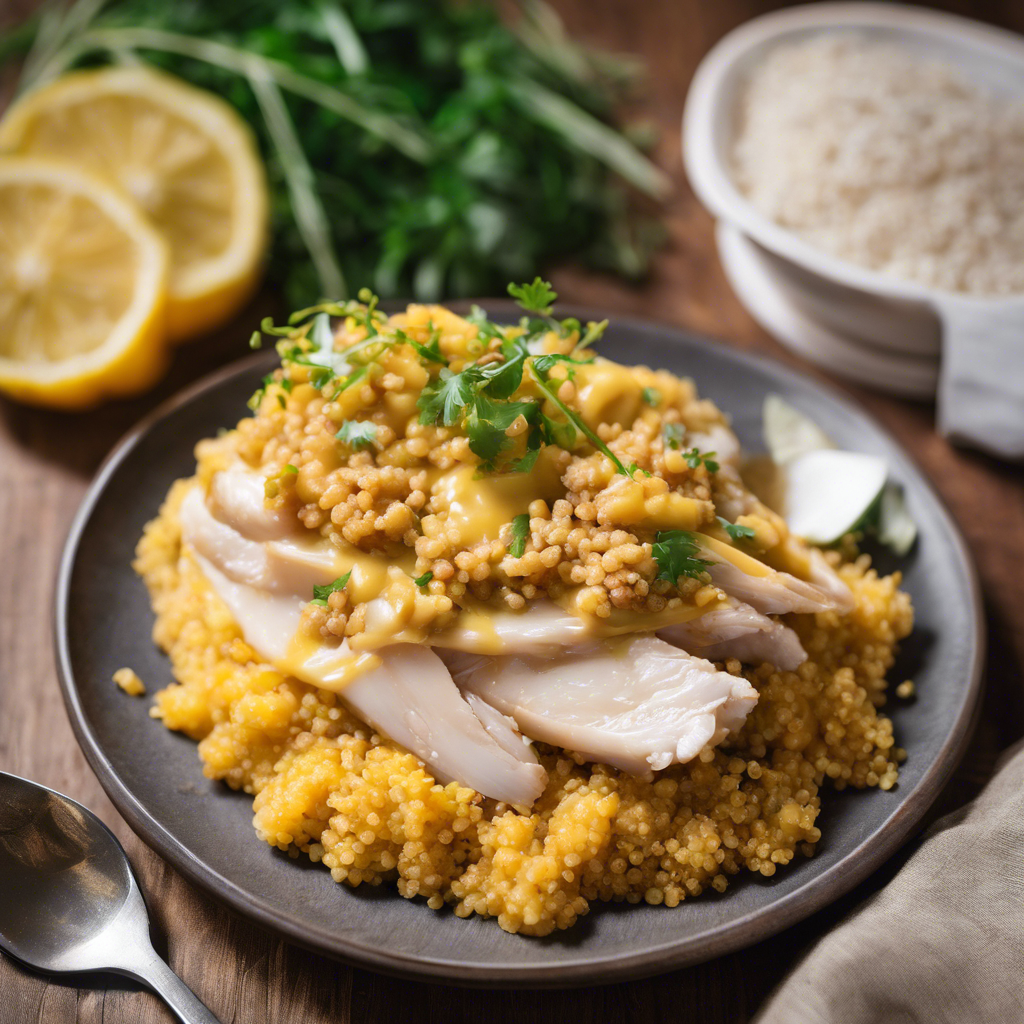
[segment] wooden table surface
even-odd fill
[[[95,809],[122,839],[150,905],[157,945],[177,972],[225,1023],[471,1021],[486,1014],[493,1024],[682,1019],[733,1024],[748,1020],[800,951],[891,875],[900,857],[840,903],[772,940],[711,963],[636,983],[574,991],[486,993],[385,978],[307,953],[230,913],[189,885],[136,838],[108,801],[73,739],[59,692],[51,650],[51,591],[61,544],[78,501],[105,453],[141,415],[185,383],[244,352],[249,329],[274,301],[265,295],[242,314],[236,327],[179,352],[172,373],[158,390],[142,399],[76,417],[0,404],[0,767],[53,786]],[[808,369],[765,335],[742,309],[726,284],[715,253],[710,219],[694,198],[683,176],[679,151],[679,118],[687,86],[696,64],[714,42],[739,23],[775,5],[747,0],[556,0],[571,32],[585,41],[642,55],[650,66],[650,87],[641,111],[663,130],[657,157],[677,183],[665,215],[671,239],[644,288],[634,289],[571,270],[554,276],[564,299],[678,324]],[[990,636],[984,711],[971,751],[932,816],[973,796],[989,775],[999,751],[1024,732],[1024,572],[1024,473],[981,456],[952,449],[934,433],[931,407],[888,399],[838,382],[909,449],[942,494],[969,540],[983,583]],[[172,1016],[150,993],[116,978],[43,979],[0,957],[0,1024],[87,1022],[166,1023]],[[1024,31],[1024,6],[1017,0],[941,4],[943,8]]]

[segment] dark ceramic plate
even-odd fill
[[[56,595],[56,648],[67,709],[79,741],[110,798],[140,836],[188,878],[240,912],[302,945],[378,970],[461,983],[500,985],[566,985],[620,980],[706,960],[774,934],[839,897],[871,873],[908,838],[952,771],[966,744],[978,698],[983,639],[976,576],[959,531],[915,465],[875,423],[839,395],[779,365],[655,324],[614,318],[600,351],[610,358],[665,368],[695,378],[702,392],[728,412],[747,451],[761,451],[760,412],[765,393],[777,392],[804,410],[843,447],[883,455],[907,493],[909,507],[920,528],[920,542],[902,567],[916,610],[916,631],[905,644],[891,678],[916,678],[918,701],[892,710],[899,743],[910,752],[894,791],[825,793],[821,841],[814,859],[797,861],[771,879],[738,878],[722,896],[713,892],[675,908],[599,904],[571,930],[539,940],[504,933],[493,920],[460,920],[384,889],[351,889],[334,884],[326,870],[267,848],[253,833],[251,799],[203,778],[193,742],[148,718],[149,701],[126,698],[110,680],[115,669],[129,664],[154,688],[171,678],[167,661],[151,642],[152,615],[145,588],[129,567],[135,543],[174,479],[193,472],[193,444],[246,415],[245,402],[273,361],[269,354],[248,359],[206,380],[160,409],[121,442],[98,474],[74,522],[63,558]]]

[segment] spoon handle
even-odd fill
[[[218,1019],[156,953],[150,947],[140,951],[140,956],[125,972],[144,982],[162,998],[184,1024],[221,1024]]]

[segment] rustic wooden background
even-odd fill
[[[60,697],[51,650],[51,590],[61,544],[76,505],[103,456],[121,435],[151,407],[197,376],[243,353],[250,328],[270,300],[264,296],[241,316],[237,327],[179,352],[172,373],[156,393],[79,417],[29,410],[0,400],[0,766],[58,788],[95,809],[115,830],[128,852],[151,908],[156,940],[174,968],[224,1022],[403,1022],[488,1020],[520,1024],[677,1019],[735,1024],[749,1019],[801,950],[896,870],[899,858],[849,897],[794,929],[743,952],[655,979],[579,991],[489,993],[388,979],[309,954],[240,919],[188,885],[134,836],[107,800],[72,737]],[[574,36],[608,48],[639,53],[650,65],[650,88],[641,111],[663,131],[657,157],[677,183],[665,216],[671,239],[646,286],[636,289],[572,271],[555,275],[563,298],[681,325],[807,369],[759,330],[729,291],[715,254],[710,221],[684,181],[679,151],[679,119],[688,82],[701,56],[729,29],[777,4],[742,0],[554,0]],[[1024,657],[1024,473],[983,457],[953,450],[933,433],[930,407],[897,401],[839,384],[878,418],[914,454],[948,503],[968,538],[982,577],[990,636],[984,716],[970,753],[936,809],[949,809],[971,796],[987,778],[999,751],[1024,732],[1021,667]],[[148,992],[115,978],[46,979],[0,958],[0,1023],[170,1022],[170,1013]],[[1024,31],[1024,5],[1018,0],[953,1],[934,5]]]

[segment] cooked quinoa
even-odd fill
[[[471,448],[472,432],[459,423],[422,422],[423,393],[437,386],[440,358],[450,371],[503,363],[503,340],[440,307],[414,306],[385,320],[351,314],[336,326],[334,348],[368,353],[367,371],[326,381],[316,365],[285,359],[236,429],[198,445],[196,477],[176,483],[139,543],[135,566],[153,595],[155,641],[169,655],[176,682],[156,695],[153,716],[196,740],[205,775],[253,795],[256,833],[268,844],[327,865],[336,882],[396,885],[403,897],[423,896],[431,908],[495,918],[508,931],[539,935],[571,926],[593,900],[675,905],[746,870],[768,877],[795,857],[813,855],[823,790],[894,786],[903,752],[895,747],[891,721],[880,713],[896,646],[912,627],[912,609],[897,574],[879,578],[864,555],[843,563],[835,552],[826,557],[853,594],[853,611],[785,615],[809,657],[794,672],[729,659],[719,667],[753,685],[758,699],[741,730],[693,759],[641,778],[562,749],[533,744],[549,780],[532,808],[492,800],[457,782],[438,784],[425,763],[352,715],[341,693],[304,683],[258,655],[182,540],[179,509],[188,492],[238,460],[266,477],[267,508],[342,548],[376,556],[389,566],[377,590],[402,610],[403,637],[421,641],[455,621],[466,603],[518,611],[541,597],[560,602],[596,623],[708,605],[725,597],[700,567],[670,582],[656,556],[657,538],[674,525],[728,542],[717,517],[735,503],[739,474],[674,440],[728,427],[724,415],[686,380],[664,372],[583,359],[574,325],[545,334],[542,350],[581,361],[552,360],[548,387],[598,436],[613,458],[582,437],[544,440],[528,473],[508,469],[529,453],[534,423],[513,419],[490,466]],[[370,594],[342,586],[304,610],[301,629],[318,642],[342,636],[373,651],[381,643],[368,620]],[[796,570],[808,553],[776,514],[757,502],[735,521],[749,550],[769,565]],[[530,481],[533,497],[486,537],[474,535],[479,524],[451,513],[451,482],[461,472],[484,504],[504,516]],[[384,337],[414,340],[438,360],[405,343],[366,347],[370,325]],[[343,425],[373,424],[359,435]]]

